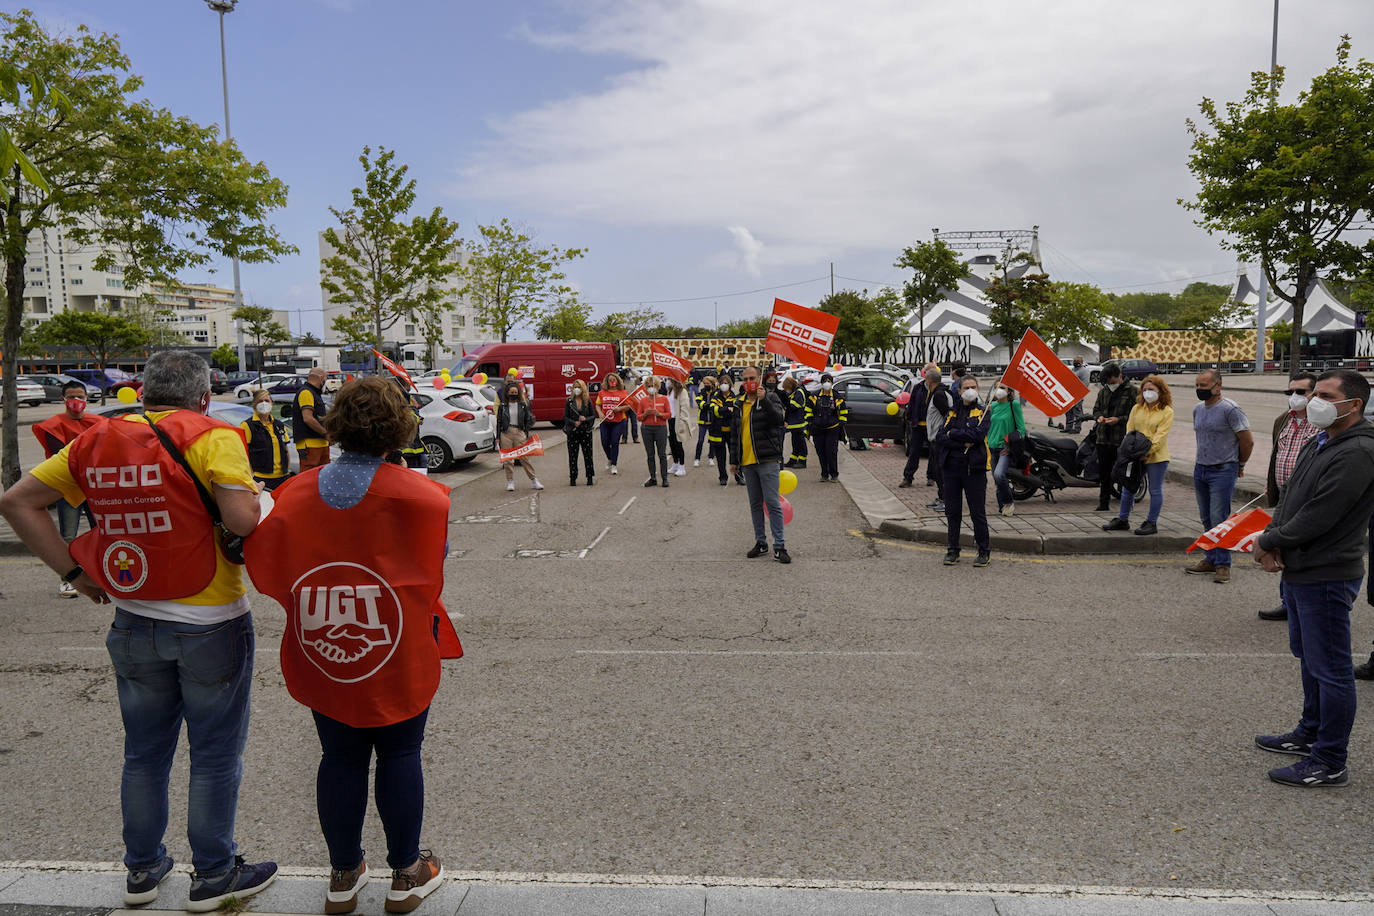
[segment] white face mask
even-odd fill
[[[823,382],[821,385],[821,390],[825,392],[830,392],[833,388],[832,383],[828,382]]]
[[[1307,396],[1296,393],[1288,397],[1288,406],[1291,411],[1301,411],[1308,407],[1309,403]]]
[[[1159,398],[1159,393],[1152,389],[1147,389],[1142,392],[1142,397],[1146,403],[1153,404],[1157,402]]]
[[[1336,421],[1349,415],[1350,411],[1339,413],[1336,404],[1346,403],[1353,399],[1345,399],[1337,401],[1330,401],[1315,397],[1307,404],[1307,420],[1320,429],[1326,429],[1333,425]]]
[[[272,407],[271,403],[263,401],[256,404],[254,410],[260,415],[266,416],[271,413]]]
[[[961,397],[965,404],[973,404],[977,402],[978,398],[978,391],[974,388],[966,388],[961,391]]]
[[[1006,400],[1008,393],[1006,389],[1002,387],[998,387],[994,393],[994,397],[998,400]]]

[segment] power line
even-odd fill
[[[776,290],[794,287],[829,280],[829,274],[825,276],[773,286],[749,290],[719,294],[680,298],[652,300],[635,300],[600,302],[590,302],[589,306],[612,306],[668,304],[703,301],[749,295]]]
[[[1230,269],[1207,274],[1163,280],[1157,280],[1144,283],[1103,287],[1104,290],[1111,290],[1128,289],[1182,282],[1197,280],[1226,275],[1231,275],[1235,273],[1234,269]]]

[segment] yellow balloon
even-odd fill
[[[479,386],[485,385],[488,380],[488,376],[484,373],[480,372],[473,376],[472,381]]]
[[[894,400],[886,405],[886,411],[888,415],[894,416],[899,413],[899,406]]]
[[[119,401],[126,404],[132,404],[137,400],[137,396],[134,390],[131,386],[126,386],[119,389],[116,396]]]
[[[794,491],[798,483],[796,475],[791,470],[782,470],[779,475],[779,491],[780,495],[787,495]]]

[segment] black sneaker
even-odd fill
[[[974,567],[979,568],[987,567],[990,563],[990,554],[985,552],[978,554],[973,564]]]
[[[1309,757],[1289,766],[1270,770],[1267,774],[1271,780],[1284,785],[1307,788],[1341,787],[1349,784],[1348,769],[1343,767],[1338,770]]]
[[[657,482],[654,478],[650,478],[644,482],[643,486],[647,488],[657,486]]]
[[[820,482],[829,482],[830,478],[827,474],[823,474],[820,478]]]
[[[1286,606],[1280,605],[1270,610],[1261,610],[1257,612],[1258,619],[1269,621],[1280,621],[1287,620],[1288,615]],[[1359,677],[1358,667],[1356,677]]]
[[[943,560],[943,565],[950,566],[958,564],[960,560],[960,554],[956,551],[948,551]]]
[[[208,912],[218,909],[223,902],[231,897],[243,899],[252,896],[269,886],[277,875],[278,865],[274,862],[247,864],[242,856],[235,856],[235,865],[223,875],[209,879],[193,873],[189,897],[185,909],[190,912]]]
[[[661,480],[660,486],[663,488],[669,488],[669,482],[666,477]]]
[[[1110,532],[1113,531],[1125,531],[1130,529],[1130,523],[1126,520],[1119,517],[1111,519],[1108,523],[1101,526],[1102,530]]]
[[[746,558],[756,558],[765,554],[768,552],[768,545],[764,542],[757,542],[746,554]]]
[[[898,486],[898,488],[910,488],[914,486],[912,479],[904,479]]]
[[[730,480],[723,478],[719,480],[719,486],[727,486]]]
[[[734,474],[734,479],[737,484],[742,486],[746,485],[742,473]]]
[[[159,893],[159,885],[169,874],[174,864],[172,856],[164,855],[162,861],[152,868],[144,870],[130,869],[127,876],[124,904],[128,906],[144,905],[155,900]]]
[[[1371,654],[1370,660],[1354,667],[1354,678],[1364,680],[1374,680],[1374,654]]]
[[[1306,757],[1311,753],[1311,739],[1305,738],[1295,731],[1280,735],[1264,735],[1256,736],[1255,743],[1258,748],[1271,752]]]
[[[785,564],[790,564],[792,560],[785,547],[777,547],[774,552],[775,559],[779,562]]]
[[[1135,535],[1144,536],[1157,534],[1157,523],[1146,520],[1139,525],[1134,532]]]

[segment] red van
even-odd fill
[[[616,370],[616,350],[613,344],[598,342],[573,343],[536,341],[487,344],[472,351],[451,368],[452,375],[470,377],[478,373],[487,374],[491,384],[498,384],[512,368],[517,370],[528,391],[535,419],[561,424],[573,380],[582,379],[592,391],[598,390],[606,375]]]

